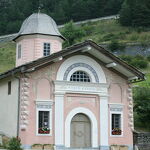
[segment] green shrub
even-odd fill
[[[114,52],[115,51],[119,51],[117,50],[123,51],[125,49],[125,45],[121,43],[117,42],[119,41],[114,40],[113,39],[109,45],[108,44],[108,49],[110,49],[110,51]]]
[[[78,26],[74,26],[76,25],[72,22],[74,21],[70,21],[69,23],[65,24],[65,25],[61,32],[63,36],[68,40],[66,42],[65,40],[64,47],[67,46],[69,46],[75,44],[75,42],[78,38],[78,40],[82,38],[85,34],[85,31]]]
[[[149,114],[150,110],[150,88],[144,87],[137,87],[139,88],[134,88],[133,91],[134,107],[135,117],[134,115],[135,119],[135,124],[136,126],[146,128],[150,130],[150,112]]]
[[[141,69],[146,68],[147,68],[148,64],[148,62],[144,57],[140,55],[132,56],[125,55],[121,55],[120,58],[127,62],[129,64]]]
[[[147,55],[147,60],[150,61],[150,54],[148,57]]]
[[[132,61],[131,60],[134,58],[132,56],[126,55],[121,55],[120,58],[126,62],[128,63]]]
[[[130,64],[138,68],[142,69],[147,68],[148,64],[149,63],[145,60],[140,60],[135,58],[135,59],[132,60]]]
[[[115,35],[113,33],[109,33],[105,35],[104,34],[103,39],[104,41],[108,41],[116,39]]]
[[[8,148],[6,149],[11,150],[22,150],[20,140],[18,138],[12,137],[14,138],[11,138],[8,144]]]

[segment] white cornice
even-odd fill
[[[96,94],[100,96],[108,96],[108,84],[102,83],[90,83],[78,82],[62,81],[56,81],[54,82],[55,86],[55,94],[62,93],[75,93],[90,94]]]

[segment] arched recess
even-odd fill
[[[84,114],[88,116],[91,122],[91,132],[92,138],[91,136],[92,141],[91,141],[93,149],[94,147],[98,147],[98,126],[97,121],[95,116],[89,109],[81,107],[79,107],[74,109],[67,115],[67,117],[65,121],[65,147],[70,147],[70,133],[71,121],[74,116],[79,113],[80,113]]]
[[[111,95],[110,100],[111,103],[121,103],[122,101],[122,89],[120,85],[116,83],[112,83],[114,84],[111,84],[110,89],[110,94],[108,95]]]
[[[67,59],[63,62],[59,68],[57,74],[57,78],[55,79],[60,80],[65,80],[69,81],[70,80],[70,76],[76,71],[81,70],[87,72],[87,74],[89,74],[92,80],[92,82],[97,83],[95,82],[102,83],[106,83],[106,78],[103,70],[99,64],[93,59],[87,56],[81,55],[75,55],[77,56],[73,56]]]
[[[51,91],[50,84],[48,80],[43,78],[44,79],[39,79],[37,85],[37,99],[40,100],[49,100],[50,98]]]

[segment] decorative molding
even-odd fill
[[[109,104],[110,111],[115,111],[122,112],[123,110],[123,104]]]
[[[67,68],[64,74],[63,80],[65,80],[66,82],[69,72],[73,69],[79,67],[84,67],[91,71],[95,78],[95,80],[98,84],[99,83],[99,79],[97,74],[95,70],[89,65],[85,63],[76,63],[74,64],[73,64]]]
[[[51,109],[53,104],[52,100],[46,101],[40,100],[42,101],[36,101],[36,108],[41,109]]]
[[[21,88],[20,95],[21,93],[20,102],[20,126],[21,130],[25,130],[26,129],[29,122],[28,121],[29,112],[27,108],[28,108],[29,102],[29,89],[30,87],[29,78],[25,77],[24,76],[21,80]]]
[[[92,82],[97,83],[95,82],[102,83],[106,83],[106,77],[104,72],[102,68],[95,60],[90,57],[82,55],[76,55],[71,57],[70,57],[65,60],[60,66],[57,72],[57,75],[56,80],[62,81],[63,80],[68,80],[68,76],[72,76],[70,74],[74,72],[72,71],[77,71],[79,68],[79,70],[81,69],[86,72],[91,76],[92,80]]]
[[[130,83],[128,86],[127,92],[128,98],[127,96],[128,102],[128,108],[127,106],[128,110],[128,115],[129,123],[128,123],[130,128],[132,129],[130,130],[134,130],[134,126],[133,115],[133,101],[132,90],[132,86]]]
[[[64,81],[56,81],[54,82],[55,86],[55,94],[59,94],[60,92],[60,94],[69,93],[77,93],[92,94],[96,94],[102,96],[108,96],[108,85],[103,83],[99,84],[101,83],[97,84],[99,83],[84,83],[84,84],[80,82],[72,82],[66,81],[68,82]]]

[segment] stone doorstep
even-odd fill
[[[128,146],[115,145],[117,146],[113,145],[115,146],[110,146],[110,149],[113,150],[128,150]]]

